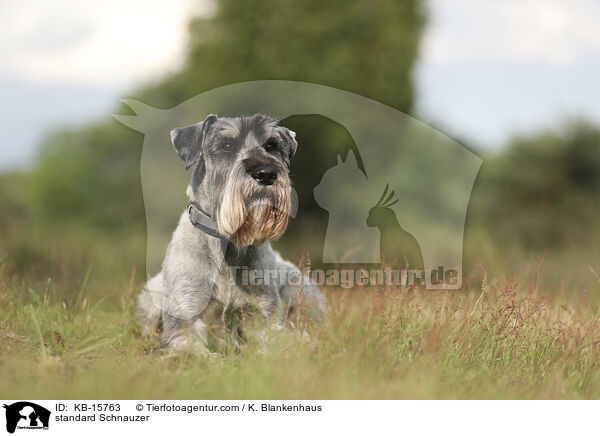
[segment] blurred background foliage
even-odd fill
[[[543,132],[532,137],[515,139],[506,150],[486,161],[471,201],[471,223],[479,225],[493,224],[488,228],[496,238],[496,244],[514,240],[526,248],[549,249],[569,244],[582,246],[591,242],[600,205],[600,130],[580,120],[563,125],[559,132]]]
[[[290,1],[249,1],[219,0],[213,17],[192,20],[189,27],[190,43],[186,62],[181,69],[157,83],[132,92],[130,96],[157,108],[170,108],[206,90],[235,82],[269,79],[304,81],[335,87],[371,98],[412,115],[414,96],[412,74],[426,17],[423,2],[418,0]],[[134,264],[141,279],[143,271],[145,221],[139,170],[142,136],[110,119],[80,128],[56,132],[43,140],[36,165],[31,172],[0,175],[0,253],[10,270],[29,273],[27,278],[80,280],[91,263],[97,273],[109,278],[130,274]],[[536,258],[547,250],[563,262],[595,253],[596,218],[600,195],[600,130],[582,121],[570,121],[557,130],[515,140],[497,154],[477,153],[485,159],[474,188],[466,225],[465,272],[473,271],[475,263],[514,268],[524,259]],[[326,169],[336,165],[336,157],[355,147],[345,128],[320,116],[296,116],[283,122],[296,131],[302,144],[293,163],[294,182],[300,198],[300,219],[290,223],[291,256],[299,256],[298,249],[311,251],[307,233],[323,240],[328,214],[316,205],[311,192]],[[577,264],[580,269],[592,264],[591,257]],[[128,109],[115,108],[123,114]]]

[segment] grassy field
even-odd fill
[[[52,256],[73,269],[50,268],[59,279],[36,279],[4,258],[0,269],[0,398],[55,398],[288,399],[348,399],[569,398],[600,398],[600,327],[598,321],[598,299],[591,294],[600,288],[600,282],[586,291],[546,288],[541,270],[528,275],[491,278],[482,270],[483,281],[464,290],[447,293],[386,288],[378,289],[326,290],[330,311],[323,325],[307,327],[308,335],[299,327],[271,333],[266,354],[250,342],[241,352],[207,358],[165,358],[157,348],[158,338],[141,338],[132,305],[142,278],[131,268],[128,278],[115,272],[115,280],[107,280],[107,273],[131,258],[142,240],[122,244],[131,248],[120,253],[105,256],[96,255],[96,265],[89,269],[85,255],[65,260],[58,245]]]

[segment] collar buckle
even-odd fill
[[[212,217],[207,213],[194,201],[190,201],[188,204],[187,209],[189,219],[192,224],[195,227],[201,230],[205,233],[209,235],[223,240],[228,240],[218,232],[217,228],[216,223]]]

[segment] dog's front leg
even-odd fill
[[[210,281],[204,277],[191,275],[179,274],[173,277],[167,268],[164,273],[165,286],[170,290],[163,303],[162,317],[163,325],[163,332],[162,343],[164,347],[176,352],[189,352],[202,355],[210,354],[207,347],[207,325],[201,317],[211,301],[212,287],[206,284]]]
[[[162,343],[168,350],[168,355],[176,355],[182,353],[204,356],[212,355],[207,346],[207,326],[201,318],[190,321],[184,321],[173,316],[163,311],[163,323],[164,327]]]
[[[304,276],[298,268],[289,262],[285,261],[280,261],[277,265],[277,269],[282,272],[282,281],[279,288],[279,294],[282,302],[284,315],[283,322],[292,314],[299,315],[298,311],[307,314],[314,321],[319,322],[327,310],[325,297],[319,287],[311,282],[309,277]]]
[[[280,296],[278,290],[274,287],[271,286],[263,288],[263,294],[257,297],[256,304],[257,308],[264,320],[266,327],[270,327],[272,329],[279,329],[283,326],[283,322],[285,310]]]
[[[271,330],[280,330],[284,327],[285,311],[278,291],[274,288],[265,288],[262,294],[255,301],[255,306],[262,319],[261,327],[253,333],[253,340],[258,346],[260,353],[264,354],[267,350],[267,345]]]

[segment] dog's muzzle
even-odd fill
[[[266,241],[279,238],[286,229],[290,207],[290,199],[291,185],[287,170],[273,163],[253,159],[244,161],[233,170],[224,189],[222,199],[216,214],[218,232],[238,246],[260,245]]]

